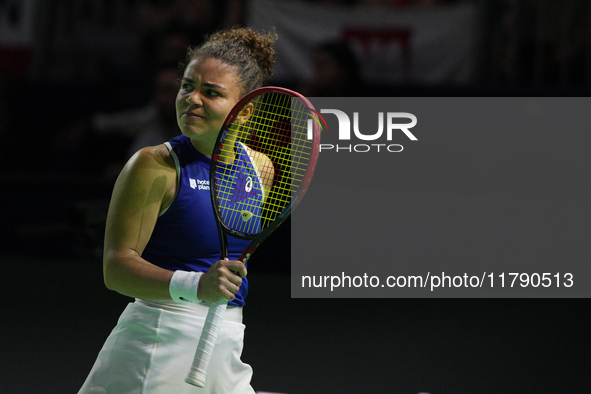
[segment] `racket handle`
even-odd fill
[[[206,373],[215,346],[217,341],[217,337],[227,308],[227,302],[210,305],[209,309],[191,368],[185,380],[185,382],[198,387],[203,388],[205,384]]]

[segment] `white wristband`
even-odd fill
[[[203,275],[203,272],[193,272],[177,270],[174,273],[170,281],[169,288],[169,292],[173,300],[179,302],[179,301],[190,302],[200,302],[197,295],[200,277]]]

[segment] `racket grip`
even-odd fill
[[[191,368],[185,380],[186,383],[202,388],[204,388],[207,369],[215,346],[217,341],[218,334],[227,308],[227,302],[215,304],[210,305],[209,309]]]

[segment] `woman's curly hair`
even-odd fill
[[[219,31],[209,36],[203,44],[194,48],[188,48],[187,64],[194,59],[201,57],[218,59],[230,66],[234,67],[240,80],[243,94],[263,86],[267,79],[273,76],[273,70],[276,60],[276,53],[273,46],[278,36],[274,33],[260,33],[248,28],[231,28],[231,29]]]

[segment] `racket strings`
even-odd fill
[[[256,165],[243,144],[236,145],[225,143],[221,148],[219,156],[221,160],[215,167],[215,185],[217,204],[222,221],[230,229],[247,234],[257,234],[262,230],[260,221],[263,201],[264,201],[263,187]]]
[[[252,149],[258,149],[267,153],[275,165],[276,176],[273,188],[275,198],[268,204],[272,214],[279,214],[291,201],[292,196],[298,189],[305,176],[310,159],[311,143],[307,138],[307,121],[310,117],[310,113],[301,100],[283,95],[276,95],[276,97],[261,97],[261,103],[251,117],[249,127],[254,129],[264,137],[259,139],[261,143]]]
[[[263,229],[288,207],[304,180],[311,159],[312,141],[308,139],[308,121],[311,117],[310,111],[302,100],[281,93],[267,93],[252,100],[253,112],[245,124],[234,123],[230,127],[228,135],[236,136],[236,142],[224,143],[219,154],[223,162],[231,162],[231,165],[219,165],[216,169],[217,198],[222,209],[222,218],[228,228],[250,234],[255,234]],[[262,155],[272,162],[272,166],[256,165],[256,156]],[[255,153],[245,156],[243,146],[249,147]],[[266,181],[273,184],[269,192],[263,190]]]

